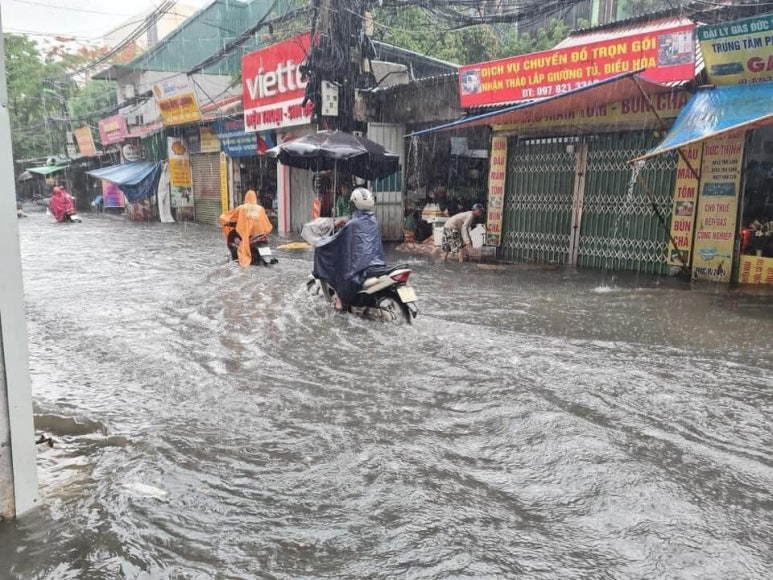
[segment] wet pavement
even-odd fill
[[[0,579],[216,578],[532,578],[536,579],[769,578],[773,563],[773,293],[766,289],[691,284],[669,278],[522,265],[484,268],[389,252],[390,260],[410,263],[421,310],[413,326],[386,325],[337,314],[303,288],[311,266],[311,251],[277,251],[278,265],[243,270],[229,262],[219,230],[194,224],[133,224],[115,216],[85,214],[82,224],[54,225],[41,211],[19,220],[37,432],[55,440],[38,448],[43,509],[22,521],[0,524]]]

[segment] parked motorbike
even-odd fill
[[[273,257],[271,248],[268,243],[268,234],[258,234],[250,237],[250,246],[252,258],[252,265],[267,265],[278,263],[278,259]],[[229,235],[227,244],[229,249],[232,260],[238,260],[238,247],[242,241],[240,236],[233,230]]]
[[[404,263],[390,267],[373,267],[368,270],[361,289],[358,294],[356,303],[349,306],[349,312],[367,319],[388,322],[406,322],[410,324],[418,314],[417,297],[415,289],[407,284],[412,272]],[[311,275],[307,283],[307,289],[311,294],[324,296],[332,305],[335,299],[335,289],[326,282]]]

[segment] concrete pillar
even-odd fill
[[[37,505],[39,501],[36,465],[36,451],[29,369],[25,310],[15,196],[15,185],[4,59],[0,59],[0,249],[0,343],[0,520],[20,515]],[[0,21],[0,55],[5,54],[2,38],[2,25]]]

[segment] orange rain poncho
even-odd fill
[[[270,233],[273,228],[264,208],[257,203],[256,191],[248,190],[245,195],[244,204],[222,214],[219,218],[219,223],[223,228],[227,243],[230,232],[235,229],[242,241],[238,249],[238,257],[241,267],[248,267],[252,261],[252,256],[249,242],[250,236]],[[233,222],[236,226],[230,226]]]

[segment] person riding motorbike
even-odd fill
[[[76,211],[73,199],[67,191],[63,187],[55,186],[52,191],[52,196],[49,201],[48,209],[55,218],[57,222],[63,222],[72,221],[72,216],[76,215]]]
[[[313,275],[317,278],[324,280],[336,290],[335,309],[344,312],[349,306],[356,305],[357,295],[366,277],[367,270],[374,266],[387,266],[378,223],[374,214],[375,198],[372,192],[360,186],[351,193],[350,202],[352,209],[352,216],[339,231],[332,236],[321,239],[315,246]]]
[[[222,214],[219,218],[219,223],[223,228],[227,244],[232,253],[233,259],[238,259],[240,266],[247,267],[253,263],[253,248],[251,243],[241,243],[245,240],[249,240],[254,236],[271,233],[273,227],[264,208],[257,201],[257,193],[253,190],[248,190],[245,195],[244,203],[233,209]]]

